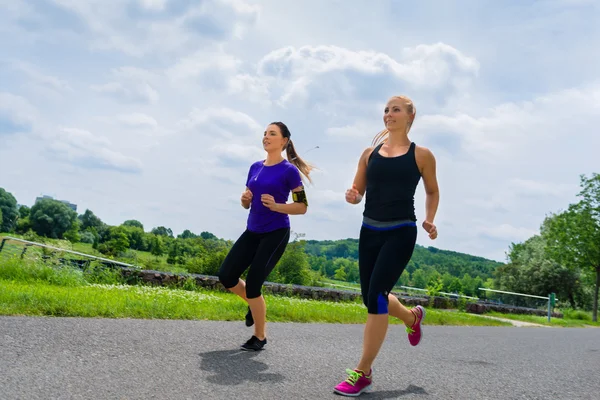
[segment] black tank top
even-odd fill
[[[415,143],[412,142],[407,153],[396,157],[384,157],[380,155],[379,151],[383,144],[378,145],[373,151],[369,157],[367,168],[367,179],[364,216],[377,221],[411,220],[416,221],[414,202],[414,195],[421,176],[415,157]]]

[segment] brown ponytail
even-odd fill
[[[290,138],[286,147],[286,151],[287,157],[289,162],[295,165],[302,174],[312,183],[312,181],[309,175],[311,171],[314,167],[309,164],[300,157],[297,153],[291,139]]]
[[[291,139],[291,134],[289,128],[282,122],[272,122],[271,125],[277,125],[280,129],[283,137],[288,138],[288,142],[285,148],[287,156],[289,162],[296,166],[300,172],[308,181],[312,183],[312,181],[309,175],[314,166],[310,165],[299,156],[294,147],[293,143]]]

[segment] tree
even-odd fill
[[[163,240],[161,236],[159,235],[152,235],[150,241],[150,250],[151,254],[157,257],[159,257],[163,255],[165,251],[165,248]]]
[[[30,213],[30,208],[24,205],[21,205],[18,210],[19,214],[19,218],[22,219],[29,217]]]
[[[117,227],[111,226],[108,230],[108,240],[98,246],[98,250],[101,252],[112,256],[116,256],[122,253],[128,249],[130,245],[129,240],[127,234],[126,228],[122,226]]]
[[[86,230],[89,228],[94,228],[98,232],[100,232],[104,224],[91,210],[87,209],[84,213],[78,217],[81,223],[81,230]]]
[[[143,231],[144,230],[144,226],[143,225],[140,221],[136,220],[127,220],[121,225],[128,227],[134,227],[139,228]]]
[[[59,201],[52,199],[45,198],[40,200],[31,208],[30,219],[33,229],[38,235],[53,238],[63,239],[65,233],[71,229],[77,218],[77,213],[70,208],[65,204]]]
[[[577,194],[581,199],[578,203],[570,204],[566,211],[549,216],[543,223],[542,232],[547,242],[547,250],[550,256],[559,263],[575,270],[579,269],[589,274],[595,273],[596,279],[593,301],[593,321],[597,322],[598,302],[598,297],[600,285],[600,174],[595,173],[589,178],[582,174],[580,178],[581,191]]]
[[[217,237],[213,234],[209,232],[205,231],[203,231],[202,233],[201,231],[200,237],[207,240],[212,239],[217,239]]]
[[[300,234],[297,234],[293,241],[289,243],[285,251],[275,269],[270,275],[272,280],[284,283],[296,284],[301,285],[305,285],[309,283],[311,279],[310,272],[309,273],[310,268],[308,262],[308,256],[304,250],[304,241],[297,238],[304,236]]]
[[[178,234],[178,238],[184,239],[188,239],[195,238],[199,237],[199,236],[191,232],[190,230],[186,229],[179,235]]]
[[[555,293],[559,299],[567,299],[573,308],[577,308],[577,303],[585,305],[585,295],[582,288],[579,270],[570,269],[551,258],[546,251],[546,241],[543,236],[535,235],[522,243],[516,244],[511,244],[508,255],[508,264],[499,268],[496,273],[496,286],[502,290],[527,293],[546,297],[549,293]],[[523,301],[522,305],[528,303],[523,299],[511,299],[511,301]]]
[[[0,232],[12,232],[16,225],[19,214],[16,199],[13,195],[2,188],[0,188],[0,209],[2,217],[0,219]]]
[[[165,228],[164,226],[160,226],[152,229],[151,233],[155,235],[168,237],[173,238],[173,233],[171,229],[169,228]]]

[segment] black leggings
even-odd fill
[[[246,282],[246,296],[249,300],[261,296],[261,288],[265,280],[271,272],[283,254],[288,243],[290,235],[290,228],[282,228],[271,232],[263,233],[256,233],[246,230],[235,243],[222,264],[218,274],[219,279],[225,288],[229,289],[237,285],[240,277],[246,269],[250,266]]]
[[[369,314],[388,314],[388,294],[397,282],[413,254],[417,236],[417,227],[412,224],[387,230],[374,229],[362,226],[360,231],[359,246],[359,267],[362,297]]]

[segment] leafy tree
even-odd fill
[[[150,242],[150,250],[151,254],[157,257],[159,257],[165,253],[165,248],[163,239],[161,235],[157,235],[153,234],[151,237]]]
[[[40,200],[31,208],[30,219],[32,228],[38,235],[53,238],[63,239],[66,232],[71,229],[77,218],[77,213],[70,208],[65,204],[59,201],[52,199],[45,198]]]
[[[98,250],[103,253],[113,256],[116,256],[122,253],[128,249],[130,245],[125,227],[121,226],[118,227],[112,226],[108,230],[108,240],[98,246]]]
[[[595,173],[589,178],[584,175],[580,176],[581,191],[577,195],[582,199],[574,204],[570,204],[566,211],[552,215],[545,220],[542,230],[547,242],[547,250],[551,257],[559,263],[575,270],[580,270],[588,274],[596,274],[595,288],[593,298],[593,321],[597,321],[598,303],[598,297],[600,285],[600,174]]]
[[[304,241],[297,239],[303,235],[297,234],[293,241],[289,243],[284,253],[273,272],[270,275],[269,279],[278,282],[302,285],[306,285],[310,283],[311,277],[309,270],[308,257],[304,250]]]
[[[0,232],[13,232],[16,225],[19,214],[17,206],[17,201],[15,197],[4,189],[0,187],[0,209],[1,213],[0,224]]]
[[[558,298],[568,300],[572,307],[577,307],[578,300],[581,307],[585,302],[583,288],[578,270],[568,268],[552,259],[546,252],[546,241],[543,236],[535,235],[522,243],[516,244],[511,244],[508,255],[509,263],[499,268],[496,273],[496,286],[501,290],[511,291],[546,296],[550,293],[555,292]],[[513,302],[519,301],[511,297],[505,298]]]
[[[128,225],[124,224],[120,226],[127,236],[130,248],[136,250],[140,251],[144,251],[148,249],[147,235],[140,226]]]
[[[199,236],[191,232],[190,230],[186,229],[179,235],[178,234],[178,238],[185,239],[191,239],[199,237],[203,237],[201,236]],[[215,239],[217,238],[215,237],[214,237]]]
[[[152,229],[151,233],[155,235],[168,237],[173,238],[173,233],[171,229],[163,226],[159,226]]]
[[[204,239],[217,239],[217,237],[213,234],[209,232],[205,231],[203,232],[201,232],[200,237]]]
[[[21,219],[29,217],[30,213],[30,208],[24,205],[21,205],[18,210],[19,212],[19,218]]]
[[[87,209],[84,213],[78,217],[81,223],[81,230],[86,230],[89,228],[94,228],[99,233],[104,224],[91,210]]]
[[[140,229],[143,231],[144,231],[144,227],[142,223],[140,221],[136,220],[127,220],[121,225],[128,227],[135,227]]]
[[[78,219],[76,218],[75,218],[71,226],[64,235],[64,238],[68,240],[72,243],[75,243],[80,242],[81,238],[79,231],[80,227],[80,223]]]

